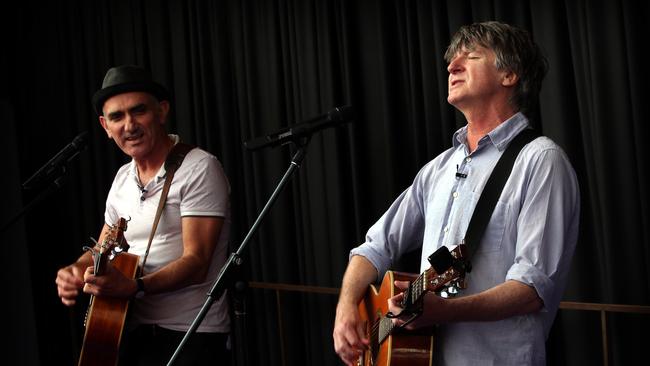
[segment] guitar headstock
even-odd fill
[[[425,287],[425,291],[439,292],[447,287],[447,291],[442,291],[443,297],[452,296],[456,294],[458,290],[466,288],[465,279],[465,275],[471,271],[471,265],[467,257],[467,248],[465,244],[459,244],[450,252],[447,247],[441,247],[428,258],[432,266],[422,274],[424,278],[421,284]]]
[[[110,250],[114,253],[125,252],[129,250],[129,246],[125,239],[123,234],[127,229],[127,220],[123,218],[120,218],[117,223],[109,228],[110,237],[111,241],[111,246]]]
[[[123,252],[128,250],[129,246],[125,239],[123,234],[127,227],[127,220],[121,217],[116,224],[109,226],[109,228],[101,243],[99,243],[99,249],[97,250],[88,247],[84,247],[85,250],[90,250],[93,256],[94,268],[94,275],[101,275],[105,272],[108,261],[112,260],[116,254]]]
[[[417,279],[410,284],[409,288],[405,293],[404,300],[402,304],[404,309],[419,302],[424,294],[428,292],[442,292],[443,297],[456,294],[458,290],[466,288],[465,281],[465,274],[471,271],[471,265],[467,257],[467,248],[465,244],[460,244],[451,251],[445,246],[441,247],[428,257],[431,267],[423,272]]]

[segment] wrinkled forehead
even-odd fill
[[[469,41],[466,43],[462,43],[454,44],[450,45],[445,54],[445,59],[448,63],[457,56],[474,52],[482,52],[489,53],[490,49],[478,41]]]
[[[103,113],[108,114],[118,111],[125,111],[137,105],[146,105],[150,106],[155,105],[158,101],[154,96],[146,92],[133,91],[135,92],[128,92],[117,94],[107,99],[103,106]]]

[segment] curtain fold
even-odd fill
[[[145,66],[173,93],[169,130],[215,154],[222,161],[231,183],[233,220],[231,248],[237,248],[288,167],[294,149],[287,146],[248,151],[241,142],[278,130],[346,104],[354,107],[355,121],[313,135],[304,162],[278,199],[247,248],[239,277],[245,280],[339,287],[350,249],[362,242],[366,231],[429,160],[451,145],[451,134],[466,122],[447,102],[447,71],[443,55],[451,35],[463,24],[495,18],[529,29],[547,55],[551,67],[540,96],[540,111],[534,124],[564,148],[578,173],[583,201],[581,230],[565,299],[573,301],[650,305],[650,244],[648,194],[648,165],[644,157],[650,111],[645,88],[650,79],[643,55],[650,5],[625,0],[531,1],[276,0],[272,1],[71,1],[52,3],[22,3],[1,12],[0,96],[14,113],[10,123],[16,137],[10,153],[19,163],[6,172],[21,183],[82,130],[90,131],[91,144],[68,169],[65,187],[25,216],[24,224],[33,298],[18,299],[34,305],[39,359],[67,361],[74,356],[74,332],[67,331],[69,311],[58,303],[53,280],[57,269],[73,260],[101,227],[105,197],[117,168],[127,161],[100,127],[89,100],[110,66],[129,63]],[[331,336],[336,298],[324,295],[288,295],[281,298],[283,326],[275,318],[278,303],[272,290],[250,290],[248,301],[249,311],[247,348],[250,363],[336,365]],[[548,343],[551,364],[600,364],[598,319],[587,313],[560,312]],[[648,326],[648,319],[612,314],[609,330],[611,364],[626,364],[637,359],[644,344],[629,334]],[[35,192],[23,192],[23,203],[35,197]],[[85,310],[80,306],[74,310],[79,320]],[[276,336],[281,328],[287,342]],[[408,261],[398,266],[408,269]]]

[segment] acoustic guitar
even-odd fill
[[[404,298],[401,304],[404,314],[410,314],[407,323],[421,315],[424,295],[430,292],[437,292],[443,296],[453,296],[461,289],[465,288],[465,274],[471,270],[470,265],[466,258],[466,244],[460,244],[450,252],[446,247],[441,247],[428,258],[432,266],[420,275],[400,272],[386,271],[379,290],[372,284],[360,303],[358,308],[366,329],[366,336],[370,342],[369,347],[357,360],[357,366],[427,366],[433,364],[433,348],[434,338],[431,330],[419,331],[407,331],[400,327],[395,327],[392,321],[393,314],[389,314],[387,300],[402,291],[394,286],[394,280],[410,281],[409,287],[404,292]]]
[[[96,296],[91,296],[85,320],[85,333],[78,366],[116,366],[118,359],[120,342],[129,303],[128,299]],[[92,252],[94,274],[100,276],[104,274],[109,264],[121,272],[127,277],[133,278],[137,275],[139,259],[137,255],[126,253],[129,247],[124,238],[123,234],[127,227],[127,220],[121,217],[116,225],[110,227],[98,250],[87,247],[83,248]]]

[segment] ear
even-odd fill
[[[107,122],[104,116],[102,115],[103,116],[99,116],[99,120],[102,127],[105,131],[106,132],[109,139],[112,139],[111,133],[107,127]]]
[[[170,105],[168,101],[167,100],[163,100],[159,102],[160,111],[161,115],[161,122],[162,124],[166,123],[168,114],[170,109]]]
[[[503,73],[502,80],[501,82],[502,86],[509,87],[514,86],[518,81],[518,75],[511,71],[507,71]]]

